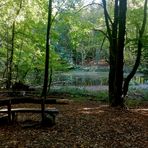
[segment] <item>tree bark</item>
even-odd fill
[[[145,0],[144,9],[144,14],[143,23],[139,32],[138,44],[137,45],[138,50],[136,59],[135,64],[131,72],[124,81],[123,75],[124,59],[125,38],[126,28],[126,22],[127,0],[115,0],[114,9],[114,17],[113,24],[110,20],[110,16],[109,18],[106,6],[106,0],[102,0],[103,4],[105,21],[110,45],[110,50],[109,52],[110,56],[109,58],[110,62],[109,81],[109,101],[111,106],[119,106],[123,107],[124,105],[124,97],[125,97],[127,93],[130,80],[132,79],[136,72],[140,63],[140,59],[143,45],[142,44],[142,39],[145,29],[147,17],[147,2],[148,0]]]
[[[52,0],[49,0],[48,16],[47,30],[46,41],[46,49],[45,60],[45,64],[44,79],[44,83],[43,87],[42,96],[46,97],[47,93],[48,82],[49,72],[49,61],[50,47],[50,40],[49,42],[50,38],[51,22],[52,10]]]
[[[19,5],[19,9],[17,10],[15,18],[12,25],[12,32],[11,45],[10,56],[9,58],[9,54],[8,52],[7,63],[7,81],[6,88],[9,89],[10,89],[11,85],[12,77],[12,70],[13,64],[14,50],[14,45],[15,37],[16,23],[16,19],[20,12],[22,7],[22,4],[23,0],[21,0]],[[8,51],[9,53],[9,50]]]
[[[44,111],[45,109],[45,102],[47,94],[48,81],[49,75],[49,61],[50,55],[49,57],[50,51],[50,35],[51,25],[52,9],[52,0],[49,0],[48,15],[47,29],[46,42],[46,48],[45,61],[45,65],[44,78],[44,82],[43,86],[42,95],[44,98],[43,97],[41,105],[42,111],[42,122],[44,125],[45,117]]]
[[[119,3],[119,15],[118,19],[119,21],[118,34],[117,41],[116,62],[115,82],[116,90],[116,106],[124,106],[124,102],[122,94],[123,92],[122,93],[123,79],[123,68],[124,62],[123,64],[124,58],[124,53],[125,41],[126,19],[127,4],[127,0],[120,0]]]
[[[122,88],[123,80],[123,59],[124,43],[126,20],[126,13],[127,1],[125,0],[115,0],[114,9],[114,18],[113,23],[108,23],[110,22],[108,16],[107,16],[108,14],[106,6],[106,1],[104,0],[102,0],[104,8],[104,12],[106,25],[110,44],[110,48],[109,55],[110,53],[109,60],[110,64],[109,79],[109,101],[111,106],[123,106]],[[111,25],[111,29],[110,27]]]
[[[112,33],[110,39],[110,53],[109,51],[110,57],[109,61],[110,65],[109,78],[109,101],[111,106],[115,106],[116,104],[116,87],[115,80],[116,68],[115,64],[116,66],[116,60],[117,44],[117,35],[118,19],[118,10],[119,12],[118,8],[119,10],[118,5],[118,0],[115,0],[114,16],[114,20],[112,26]]]
[[[8,64],[7,78],[7,82],[6,87],[8,89],[10,89],[11,85],[12,77],[12,70],[13,62],[14,50],[14,46],[15,32],[15,22],[14,20],[12,27],[12,33],[11,46],[10,57],[9,57],[8,58],[8,62],[7,60]],[[9,56],[9,53],[8,55]]]

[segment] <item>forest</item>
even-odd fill
[[[148,91],[148,22],[147,0],[47,0],[0,0],[0,101],[0,142],[2,147],[64,147],[92,147],[96,148],[103,147],[136,147],[140,148],[147,147],[147,141]]]

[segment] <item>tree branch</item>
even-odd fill
[[[93,5],[97,5],[102,7],[103,9],[103,5],[99,3],[93,3],[95,2],[91,3],[90,3],[81,7],[77,12],[79,12],[83,9],[85,9],[85,8],[90,6]]]
[[[111,30],[109,22],[109,18],[111,17],[108,17],[108,12],[106,6],[106,0],[102,0],[103,4],[104,11],[105,21],[107,29],[107,31],[109,38],[110,43],[112,44],[112,37]]]
[[[102,43],[100,47],[100,50],[102,50],[104,43],[106,39],[106,37],[104,37]]]
[[[92,29],[95,31],[101,32],[105,37],[109,39],[109,36],[107,35],[108,34],[103,31],[104,30],[97,29]]]
[[[80,8],[77,12],[77,13],[81,11],[83,9],[84,9],[89,6],[93,5],[97,5],[103,8],[104,9],[103,5],[99,3],[93,3],[95,2],[88,4]],[[107,11],[107,16],[111,24],[113,24],[111,19]]]
[[[59,11],[57,11],[55,15],[53,17],[51,21],[51,26],[54,21],[55,21],[56,17],[59,13]],[[64,2],[59,6],[61,8],[63,6],[66,1],[62,1]]]
[[[130,80],[132,79],[136,72],[139,66],[141,58],[142,48],[143,47],[142,38],[146,27],[147,17],[147,6],[148,0],[145,0],[144,7],[144,11],[143,22],[141,28],[139,32],[138,44],[137,46],[138,50],[137,53],[137,57],[134,65],[132,70],[125,80],[123,88],[123,94],[125,97],[127,93]]]

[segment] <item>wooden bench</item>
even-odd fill
[[[56,115],[60,112],[55,108],[43,108],[46,106],[43,106],[43,99],[36,99],[28,97],[26,98],[11,98],[0,100],[0,106],[7,106],[7,108],[1,109],[0,108],[0,113],[6,114],[6,115],[8,119],[8,123],[10,123],[10,124],[14,122],[15,117],[16,113],[41,113],[42,117],[42,121],[43,123],[43,119],[44,115],[46,120],[47,119],[45,115],[46,113],[46,115],[51,117],[53,122],[54,123],[55,123],[55,119]],[[22,104],[24,103],[41,104],[41,108],[12,108],[12,105],[15,104]],[[56,100],[54,99],[50,99],[45,101],[45,104],[55,104],[56,102]]]
[[[11,123],[12,122],[13,123],[16,116],[16,113],[41,113],[42,112],[41,108],[11,108],[11,109],[9,112],[8,109],[0,109],[0,113],[3,113],[8,114],[8,117]],[[55,119],[56,115],[60,112],[55,108],[46,108],[44,111],[45,114],[49,115],[52,119],[53,124],[55,124]]]

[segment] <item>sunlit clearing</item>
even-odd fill
[[[101,110],[101,107],[105,107],[108,105],[102,105],[98,107],[89,108],[85,107],[77,110],[81,111],[80,112],[80,113],[87,114],[99,114],[104,112],[105,111]]]
[[[85,114],[99,114],[105,112],[102,110],[96,110],[94,111],[80,111],[80,113]]]
[[[140,108],[142,109],[132,109],[133,112],[136,112],[141,114],[144,115],[148,116],[148,109],[144,108]]]

